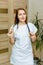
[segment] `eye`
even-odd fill
[[[21,16],[23,14],[20,13],[19,15]]]
[[[24,13],[21,14],[20,12],[19,16],[23,15],[27,15]]]
[[[23,13],[23,15],[26,15],[26,13]]]

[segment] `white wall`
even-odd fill
[[[38,11],[39,15],[39,18],[43,19],[43,0],[28,0],[28,12],[29,20],[30,20],[35,17],[34,16]]]

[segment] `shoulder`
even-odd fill
[[[17,28],[17,24],[12,26],[14,27],[12,28]]]
[[[28,26],[31,27],[35,27],[35,25],[33,23],[29,22],[28,21]]]
[[[16,30],[17,26],[17,23],[15,26],[14,24],[9,28],[15,30]]]
[[[33,23],[29,22],[28,21],[28,25],[31,25],[29,26],[34,25]]]
[[[28,21],[28,25],[31,32],[36,33],[37,32],[37,28],[33,23],[29,22]]]
[[[17,28],[17,24],[12,26],[14,27],[13,28],[14,32],[15,32]]]

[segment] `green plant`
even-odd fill
[[[38,19],[38,11],[36,15],[35,14],[35,19],[33,19],[34,23],[34,24],[37,28],[38,29],[37,34],[36,46],[36,50],[38,50],[41,46],[42,44],[43,46],[42,41],[43,43],[43,26],[42,28],[43,24],[40,29],[41,21],[43,19]],[[41,28],[41,32],[40,30]]]
[[[39,49],[41,54],[41,49],[41,48],[43,45],[43,26],[42,28],[43,25],[41,23],[41,20],[43,20],[43,19],[39,19],[38,18],[38,11],[35,16],[35,19],[31,20],[35,23],[34,24],[37,28],[38,29],[37,34],[37,39],[35,43],[36,45],[36,50],[38,50]],[[35,62],[37,60],[36,65],[41,65],[41,55],[40,53],[40,60],[37,56],[37,58],[35,56]],[[40,27],[41,24],[41,28]]]

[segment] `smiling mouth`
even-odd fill
[[[23,20],[26,18],[21,18]]]

